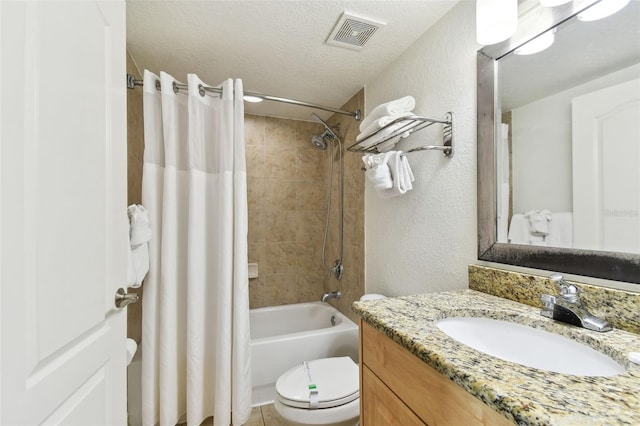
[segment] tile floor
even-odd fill
[[[275,410],[273,404],[269,404],[258,407],[253,407],[249,420],[243,426],[291,426],[292,424],[286,420],[281,417]]]
[[[243,426],[292,426],[292,424],[281,417],[275,410],[273,404],[269,404],[253,408],[249,419]],[[209,426],[213,425],[213,418],[211,417],[202,422],[201,426]],[[178,425],[179,426],[186,425],[186,423]]]

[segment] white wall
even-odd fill
[[[413,190],[402,196],[391,199],[380,199],[367,182],[365,197],[365,252],[366,291],[382,293],[393,296],[464,288],[468,286],[467,264],[477,263],[476,176],[476,52],[480,46],[475,43],[475,1],[462,1],[417,41],[395,62],[366,85],[366,111],[381,103],[407,95],[416,97],[416,114],[443,118],[448,111],[454,112],[454,134],[455,156],[447,160],[440,152],[428,151],[409,154],[409,161],[416,178]],[[417,132],[395,149],[400,149],[429,144],[441,144],[441,126],[433,130],[429,129]]]
[[[512,110],[513,164],[513,209],[516,214],[532,210],[547,209],[553,212],[572,211],[572,129],[571,100],[575,97],[630,80],[637,77],[640,69],[640,63],[568,89],[555,95],[544,98]]]

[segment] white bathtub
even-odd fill
[[[252,402],[254,406],[274,402],[275,381],[281,374],[303,361],[336,356],[349,356],[358,363],[358,329],[356,324],[327,303],[319,302],[312,302],[252,309],[250,313],[252,362]],[[336,324],[332,326],[332,316]]]

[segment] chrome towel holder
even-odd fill
[[[411,134],[436,124],[443,124],[443,145],[428,145],[417,147],[404,152],[407,153],[430,150],[435,150],[442,151],[445,158],[452,158],[454,154],[453,133],[453,112],[448,112],[445,119],[430,118],[416,115],[399,118],[389,123],[365,138],[347,147],[347,150],[354,152],[379,153],[377,147],[381,145],[387,141],[406,133]],[[369,140],[384,130],[396,125],[400,124],[395,130],[381,140],[371,144],[366,144]]]

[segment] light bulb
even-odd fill
[[[537,53],[542,51],[546,49],[552,45],[555,38],[554,32],[555,34],[555,28],[551,30],[546,32],[531,40],[515,50],[515,55],[528,55]]]
[[[253,103],[258,103],[263,101],[264,99],[260,97],[254,96],[244,95],[243,97],[244,101],[250,102]]]
[[[569,2],[573,0],[539,0],[541,5],[544,7],[555,7]]]
[[[514,34],[517,28],[518,15],[517,0],[477,0],[476,7],[476,29],[477,43],[485,45],[496,44],[509,38]]]
[[[594,4],[589,8],[578,14],[577,19],[585,22],[598,20],[614,14],[626,6],[630,0],[602,0],[599,2]]]

